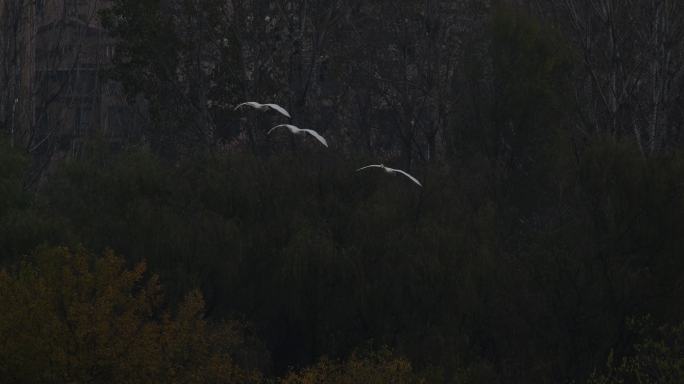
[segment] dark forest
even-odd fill
[[[629,384],[684,383],[684,3],[673,0],[54,0],[0,0],[0,383],[46,383],[485,384],[492,383]]]

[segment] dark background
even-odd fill
[[[97,69],[98,79],[118,87],[126,98],[127,132],[115,138],[95,125],[79,137],[79,150],[68,152],[57,141],[74,139],[62,129],[20,123],[7,75],[0,111],[0,260],[8,267],[40,245],[81,245],[97,253],[110,248],[131,263],[147,260],[151,272],[159,275],[172,308],[191,289],[199,288],[204,295],[208,320],[241,319],[269,351],[258,364],[264,375],[275,376],[316,363],[323,357],[346,359],[352,352],[387,347],[407,360],[431,382],[484,383],[584,383],[594,372],[593,383],[632,382],[639,374],[606,362],[632,362],[655,382],[678,382],[682,377],[682,333],[655,330],[684,321],[684,154],[682,150],[684,13],[678,1],[448,1],[260,0],[229,2],[214,0],[117,0],[98,14],[115,49],[109,64]],[[307,137],[290,138],[285,131],[266,136],[267,129],[286,120],[276,113],[232,109],[245,100],[278,103],[290,111],[293,125],[316,130],[329,140],[329,150]],[[373,170],[355,175],[356,167],[379,162],[411,172],[425,187]],[[2,38],[11,38],[11,17],[4,14]],[[6,54],[1,64],[10,69],[17,67]],[[43,142],[34,138],[51,129],[55,131]]]

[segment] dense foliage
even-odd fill
[[[237,368],[230,355],[243,346],[238,326],[229,324],[210,326],[202,317],[203,303],[200,292],[193,292],[186,296],[173,317],[162,308],[160,287],[156,277],[145,278],[145,265],[141,263],[128,271],[124,266],[124,260],[108,252],[101,257],[94,258],[83,250],[72,252],[64,248],[40,249],[28,260],[0,274],[0,304],[3,309],[0,319],[0,372],[6,382],[25,383],[86,382],[167,383],[207,383],[212,382],[235,383],[257,382],[259,376]]]
[[[681,231],[684,224],[682,157],[646,160],[629,146],[596,143],[587,148],[579,164],[557,152],[550,162],[539,164],[537,183],[523,185],[488,173],[485,159],[471,159],[420,172],[426,188],[420,191],[404,180],[380,174],[354,174],[351,170],[364,159],[344,159],[314,150],[257,158],[250,154],[201,155],[171,166],[143,149],[97,161],[72,161],[56,174],[42,192],[24,198],[18,208],[31,213],[38,228],[51,221],[51,241],[103,251],[110,246],[133,262],[146,260],[167,287],[171,306],[181,305],[185,292],[199,287],[205,295],[209,319],[239,318],[248,322],[271,356],[262,353],[253,364],[271,374],[313,363],[325,355],[336,360],[368,345],[387,345],[438,382],[467,377],[484,378],[479,382],[539,381],[584,377],[605,366],[606,356],[628,354],[634,336],[628,324],[631,317],[650,313],[655,324],[668,324],[682,317],[682,286]],[[35,245],[47,241],[42,230],[27,233]],[[333,368],[324,362],[295,381]],[[22,254],[9,248],[4,254],[7,265]],[[25,298],[41,288],[27,280]],[[1,218],[13,226],[29,225],[7,219],[8,212]],[[666,352],[651,358],[674,358]],[[551,177],[561,168],[564,177]]]
[[[25,382],[76,380],[227,382],[340,383],[598,383],[677,382],[681,379],[684,308],[684,152],[663,132],[651,151],[621,129],[584,129],[594,121],[607,122],[610,116],[588,116],[577,84],[588,65],[566,31],[516,7],[471,7],[465,35],[453,26],[449,13],[430,2],[314,1],[278,8],[268,0],[239,2],[212,15],[204,10],[215,0],[118,1],[105,18],[120,44],[112,73],[133,96],[147,98],[152,120],[139,144],[114,153],[96,141],[79,157],[60,162],[36,190],[24,188],[25,167],[32,161],[3,144],[0,160],[0,258],[6,270],[0,276],[0,374]],[[275,115],[247,112],[239,119],[231,106],[244,97],[283,102],[299,125],[319,126],[331,143],[329,150],[305,139],[264,135]],[[380,172],[354,173],[359,166],[380,161],[408,169],[423,182],[424,188]],[[163,301],[157,280],[141,266],[148,266],[165,289]],[[219,57],[223,66],[202,66]]]
[[[656,328],[647,316],[642,318],[633,319],[628,323],[635,332],[638,339],[632,351],[617,361],[613,361],[615,357],[611,352],[609,356],[606,372],[593,375],[590,382],[592,384],[635,383],[680,383],[684,378],[684,322],[677,325],[663,326]]]

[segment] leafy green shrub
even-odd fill
[[[674,384],[684,382],[684,322],[674,326],[662,326],[657,328],[653,327],[652,322],[649,318],[632,319],[629,326],[637,332],[638,340],[633,347],[633,352],[617,360],[612,351],[609,357],[605,372],[593,375],[589,382],[591,384],[643,384],[647,383]]]

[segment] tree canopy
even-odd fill
[[[101,16],[117,47],[107,75],[123,87],[131,103],[142,103],[148,119],[132,142],[115,147],[101,135],[85,141],[79,155],[59,158],[34,182],[36,158],[8,134],[6,96],[0,102],[0,168],[0,374],[13,382],[366,383],[612,383],[680,382],[684,304],[684,157],[681,130],[681,13],[675,2],[559,1],[315,1],[116,0]],[[318,130],[329,140],[329,149],[296,136],[266,134],[284,116],[250,109],[233,111],[239,101],[276,102],[291,111],[293,124]],[[382,172],[353,172],[371,162],[401,168],[420,178],[423,187]]]

